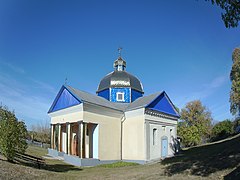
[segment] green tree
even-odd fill
[[[27,131],[25,123],[21,121],[18,121],[14,113],[10,111],[5,107],[0,106],[0,152],[6,157],[8,161],[13,162],[16,152],[24,153],[27,148],[26,138],[27,134]]]
[[[37,126],[33,125],[32,128],[32,134],[34,134],[34,139],[32,140],[35,140],[39,142],[41,142],[43,148],[43,143],[50,144],[50,129],[49,124],[46,120],[45,124],[38,124]]]
[[[181,111],[181,120],[178,125],[178,134],[182,140],[182,143],[186,146],[191,146],[198,145],[204,142],[209,138],[211,131],[211,126],[212,120],[211,113],[210,111],[206,109],[206,107],[202,105],[201,101],[197,100],[187,103],[186,106]]]
[[[225,120],[221,122],[220,122],[215,125],[214,126],[212,130],[212,137],[213,135],[212,139],[215,141],[216,140],[223,139],[231,135],[231,133],[232,135],[234,131],[233,130],[233,123],[229,120]]]
[[[240,131],[240,116],[238,117],[233,121],[233,125],[234,133],[239,133]]]
[[[233,27],[233,28],[238,26],[238,23],[240,19],[240,1],[238,0],[207,0],[205,1],[210,1],[213,3],[211,4],[216,4],[218,6],[225,11],[221,14],[223,20],[226,27],[226,28],[230,28]]]
[[[233,115],[237,115],[238,113],[240,116],[240,48],[235,48],[237,49],[234,49],[232,57],[233,63],[230,75],[230,79],[232,83],[230,94],[230,110]]]

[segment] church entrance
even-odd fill
[[[98,158],[98,147],[99,133],[98,134],[99,130],[98,132],[99,126],[100,125],[95,124],[93,127],[93,158],[99,159]]]
[[[98,125],[96,124],[91,123],[87,123],[85,124],[86,132],[84,139],[85,144],[84,148],[85,148],[84,150],[85,154],[84,154],[85,156],[83,157],[88,158],[96,158],[97,160],[98,156]]]
[[[168,140],[166,136],[164,136],[163,138],[162,136],[161,143],[161,157],[164,158],[167,156],[168,148]]]
[[[78,153],[78,138],[76,134],[73,136],[72,148],[73,146],[72,151],[72,155],[76,155],[77,157]]]
[[[71,133],[71,141],[70,139],[71,145],[71,155],[79,156],[81,158],[98,158],[98,149],[99,131],[98,132],[99,127],[98,124],[88,123],[83,122],[79,124],[77,123],[72,124]],[[64,140],[62,141],[66,141],[65,137]]]

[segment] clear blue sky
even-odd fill
[[[0,101],[14,111],[19,119],[24,119],[29,128],[34,124],[44,123],[49,120],[47,112],[57,93],[67,77],[69,85],[94,94],[99,82],[105,75],[113,70],[113,61],[118,57],[117,50],[119,46],[123,47],[122,56],[127,62],[127,71],[137,76],[141,81],[144,87],[145,95],[165,90],[175,104],[181,109],[189,101],[199,99],[211,110],[215,121],[221,121],[227,118],[232,118],[229,112],[229,93],[231,84],[229,78],[232,62],[231,58],[233,49],[240,45],[240,27],[233,29],[226,29],[221,19],[221,9],[204,0],[168,1],[149,0],[141,1],[137,0],[107,1],[90,0],[82,1],[57,1],[43,0],[39,1],[25,0],[0,0]]]

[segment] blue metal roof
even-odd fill
[[[106,99],[102,97],[85,92],[71,87],[72,86],[67,86],[63,85],[52,105],[48,112],[49,113],[66,108],[86,102],[113,109],[124,112],[129,111],[140,108],[147,108],[158,111],[162,113],[170,115],[176,117],[180,117],[173,104],[168,96],[164,91],[160,93],[159,92],[148,96],[140,97],[133,102],[131,103],[116,103],[109,101]]]
[[[145,107],[147,108],[161,112],[165,114],[171,115],[176,117],[180,117],[180,116],[176,110],[173,104],[168,96],[165,92],[164,90],[163,92],[150,103]]]
[[[59,110],[67,108],[72,106],[77,105],[81,103],[81,100],[80,100],[64,86],[62,86],[62,87],[54,101],[51,107],[48,112],[49,113]]]

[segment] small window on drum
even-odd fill
[[[116,95],[117,101],[122,101],[123,103],[124,99],[124,93],[122,92],[117,92]]]

